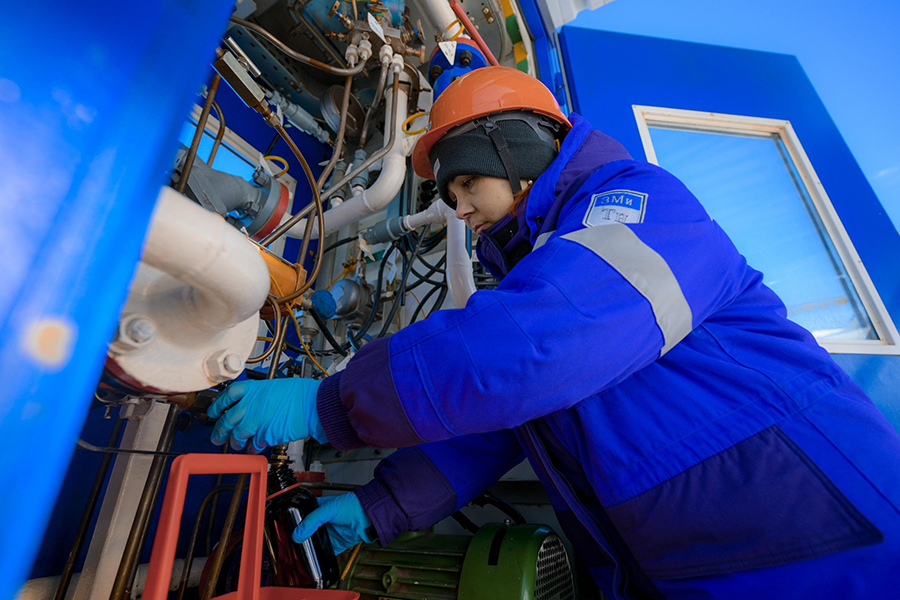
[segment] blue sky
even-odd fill
[[[593,11],[583,11],[572,24],[576,26],[680,40],[791,54],[797,56],[894,224],[900,226],[900,63],[900,2],[885,0],[864,0],[857,2],[829,0],[616,0]]]

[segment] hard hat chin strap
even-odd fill
[[[501,129],[493,121],[486,120],[481,124],[492,141],[505,168],[511,187],[513,194],[520,192],[521,188],[518,171],[506,140],[502,133]]]

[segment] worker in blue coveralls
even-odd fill
[[[463,507],[526,457],[543,483],[566,535],[608,598],[839,599],[900,597],[900,438],[870,400],[803,328],[786,319],[786,308],[682,183],[661,168],[633,159],[623,147],[576,115],[563,116],[550,90],[522,72],[501,66],[475,70],[451,83],[433,105],[428,132],[418,140],[412,163],[420,176],[435,179],[441,196],[478,236],[477,251],[482,264],[501,281],[495,289],[475,292],[463,309],[439,311],[391,336],[364,345],[343,371],[320,381],[299,378],[235,383],[208,411],[219,418],[212,441],[256,450],[310,436],[344,450],[362,447],[401,448],[380,463],[373,480],[353,493],[326,499],[293,534],[298,542],[325,524],[338,552],[362,541],[390,542],[405,531],[427,528]]]

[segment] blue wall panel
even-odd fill
[[[790,120],[838,214],[895,323],[900,322],[900,238],[795,56],[791,56],[578,28],[566,26],[562,29],[561,43],[574,111],[586,117],[594,126],[622,142],[635,158],[646,158],[632,108],[633,104]],[[861,384],[900,430],[900,357],[835,356],[836,361]]]
[[[0,405],[0,436],[6,449],[0,470],[4,493],[0,495],[0,519],[5,527],[0,543],[0,598],[10,598],[28,573],[86,415],[142,243],[145,230],[192,95],[206,71],[234,3],[227,0],[169,1],[142,3],[100,1],[89,6],[40,0],[6,6],[0,30],[0,202],[3,218],[0,233],[0,374],[4,387]]]

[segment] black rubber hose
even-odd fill
[[[381,287],[382,287],[384,271],[390,253],[399,248],[395,242],[385,253],[382,257],[381,263],[379,267],[373,298],[373,304],[372,309],[359,331],[353,337],[354,345],[358,345],[368,330],[374,322],[380,303]]]
[[[413,250],[413,257],[405,266],[400,284],[397,290],[395,299],[392,305],[389,313],[383,320],[383,325],[381,330],[376,337],[381,338],[387,333],[400,302],[404,295],[405,287],[411,268],[422,242],[430,226],[430,224],[424,233],[419,236],[415,247]]]
[[[446,285],[446,275],[443,269],[435,268],[434,271],[429,270],[429,271],[425,273],[423,277],[413,270],[413,273],[420,277],[420,279],[406,288],[407,292],[412,290],[424,283],[430,283],[433,285]],[[437,282],[428,278],[431,274],[439,272],[445,276],[445,281],[441,282]],[[444,255],[434,267],[440,267],[446,262],[446,255]]]
[[[431,297],[433,295],[440,290],[443,286],[437,286],[428,291],[428,292],[419,303],[416,308],[409,323],[414,323],[418,317],[419,313],[423,311],[424,307],[427,302]]]
[[[524,516],[511,504],[489,491],[486,491],[471,502],[477,506],[482,507],[488,504],[492,505],[511,518],[511,520],[517,524],[522,524],[526,523]]]
[[[467,517],[460,511],[458,511],[450,515],[458,524],[468,531],[474,534],[478,532],[479,527]]]
[[[309,311],[315,322],[319,327],[321,332],[333,349],[343,356],[347,356],[348,354],[347,350],[336,340],[328,328],[327,324],[322,316],[314,306],[310,306]]]
[[[349,237],[337,241],[329,245],[323,252],[327,252],[332,250],[342,245],[355,241],[358,237]]]

